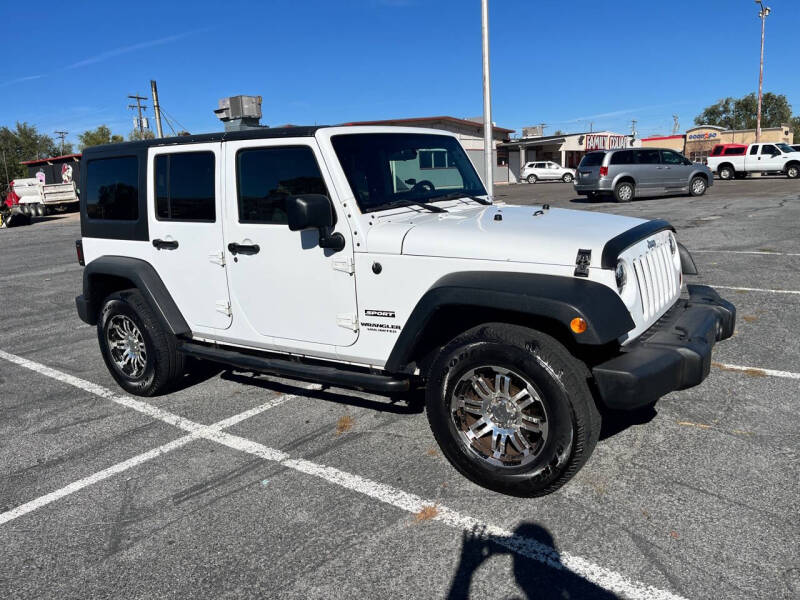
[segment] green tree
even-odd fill
[[[114,143],[123,142],[124,138],[120,135],[112,134],[110,129],[105,125],[101,125],[93,130],[88,130],[79,135],[79,148],[81,151],[88,147]]]
[[[154,139],[155,135],[152,130],[148,129],[141,130],[141,133],[139,129],[135,129],[130,132],[128,136],[128,140],[133,141],[137,140]]]
[[[695,125],[714,125],[731,129],[755,129],[757,121],[757,97],[754,92],[738,99],[727,97],[708,107],[694,119]],[[762,128],[777,127],[790,121],[792,117],[792,108],[785,95],[768,92],[763,95],[762,106],[762,119],[761,124]]]
[[[794,116],[790,121],[790,127],[794,134],[793,141],[794,144],[800,144],[800,116]]]
[[[0,193],[6,188],[10,180],[27,176],[27,168],[20,162],[59,155],[59,149],[50,136],[39,133],[34,125],[17,122],[14,130],[10,129],[6,126],[0,127],[0,161],[4,161],[0,166],[0,182],[2,182],[2,189]]]

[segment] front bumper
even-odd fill
[[[671,391],[692,387],[702,382],[710,372],[712,347],[717,342],[731,337],[735,326],[736,310],[733,304],[722,299],[712,287],[698,285],[688,285],[689,299],[680,299],[664,316],[632,343],[622,348],[619,355],[594,367],[592,372],[602,400],[611,409],[632,409],[649,404]]]

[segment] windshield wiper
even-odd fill
[[[460,198],[464,197],[472,200],[486,206],[491,205],[491,202],[477,196],[465,193],[459,192],[454,192],[439,196],[434,196],[432,199],[437,201],[442,200],[447,200]]]
[[[401,200],[385,203],[371,208],[370,212],[409,205],[414,205],[419,206],[428,210],[431,212],[438,213],[449,212],[443,208],[433,205],[428,204],[422,200],[406,199]]]

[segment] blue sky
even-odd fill
[[[11,125],[18,120],[36,124],[45,133],[66,128],[74,141],[77,133],[104,123],[125,136],[133,127],[126,94],[137,92],[149,97],[149,79],[157,79],[164,110],[193,133],[221,129],[213,111],[220,97],[237,94],[262,94],[264,123],[268,125],[326,123],[433,115],[474,116],[481,114],[480,0],[300,0],[157,2],[74,2],[1,3],[6,62],[0,66],[0,124]],[[637,119],[640,136],[669,133],[674,112],[685,129],[703,107],[725,96],[740,96],[757,89],[760,30],[756,4],[751,0],[639,0],[548,2],[525,0],[490,0],[494,121],[499,125],[520,130],[522,126],[543,122],[550,125],[546,132],[594,129],[630,130],[630,119]],[[767,21],[765,91],[785,93],[800,115],[799,60],[800,0],[769,0],[773,12]]]

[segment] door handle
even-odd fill
[[[257,254],[260,250],[260,246],[256,244],[248,245],[244,244],[232,243],[228,243],[228,250],[234,255],[239,254],[248,255],[252,255]]]
[[[153,246],[158,249],[171,249],[169,250],[178,249],[179,245],[178,241],[174,240],[169,240],[155,239],[151,242]]]

